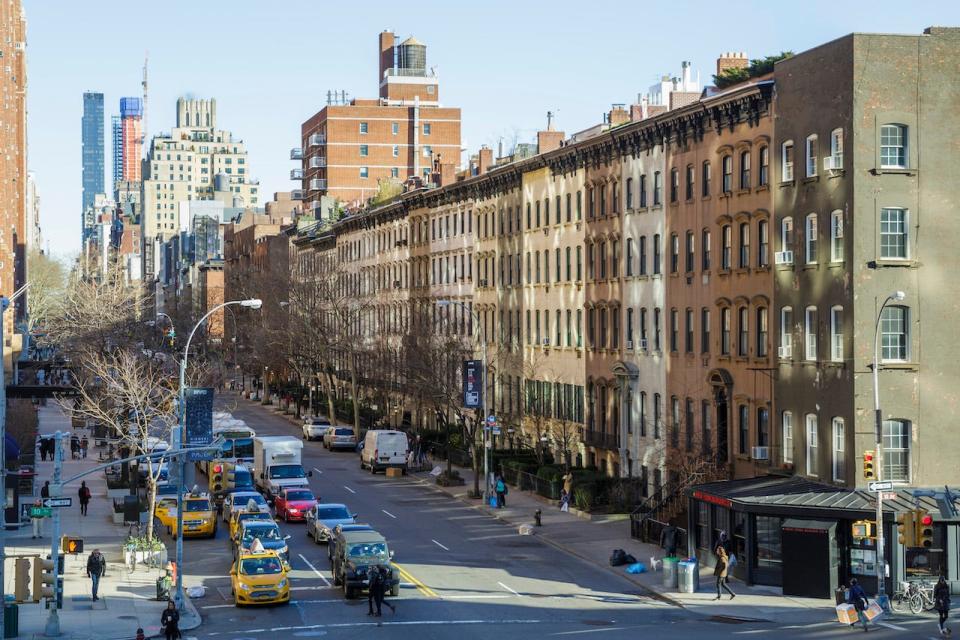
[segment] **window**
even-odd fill
[[[739,224],[738,232],[739,250],[739,262],[738,266],[741,268],[749,268],[750,264],[750,252],[749,248],[750,240],[750,228],[749,223],[744,222]]]
[[[844,419],[835,416],[832,421],[833,461],[833,473],[832,477],[835,482],[845,482],[845,428]]]
[[[792,412],[785,410],[782,414],[781,428],[782,432],[782,460],[784,464],[791,464],[793,461],[793,435]]]
[[[769,223],[765,220],[760,220],[757,225],[758,233],[758,243],[757,266],[762,268],[769,265]]]
[[[884,420],[882,425],[883,447],[883,479],[898,482],[910,482],[910,447],[911,425],[910,421],[894,419],[895,420]]]
[[[628,211],[633,209],[633,205],[634,201],[633,196],[633,177],[626,178],[625,187],[625,206]]]
[[[722,157],[722,192],[726,194],[730,193],[732,189],[733,158],[729,154]]]
[[[535,227],[538,228],[541,226],[541,204],[539,200],[535,204],[536,215],[535,218],[536,223]],[[549,220],[549,215],[548,218]]]
[[[810,476],[817,476],[818,470],[818,423],[816,414],[807,414],[805,419],[806,425],[806,474]]]
[[[721,269],[728,270],[731,268],[732,251],[732,230],[730,225],[725,225],[721,228],[722,234],[722,250]]]
[[[423,123],[423,135],[426,136],[430,135],[431,133],[432,128],[431,123]]]
[[[561,282],[561,250],[559,247],[555,249],[555,282]],[[567,250],[568,252],[567,271],[569,275],[569,248]]]
[[[656,275],[661,273],[661,245],[660,234],[655,234],[653,238],[653,274]]]
[[[694,353],[694,313],[692,309],[687,309],[685,313],[685,353]]]
[[[843,310],[842,306],[833,306],[831,310],[831,360],[834,362],[843,362]]]
[[[738,453],[741,455],[746,455],[748,450],[749,442],[749,406],[742,404],[738,406]]]
[[[731,330],[731,312],[730,308],[721,308],[721,355],[728,356],[730,355]]]
[[[600,216],[607,216],[607,186],[608,185],[604,184],[599,187],[600,195],[600,208],[599,210]],[[612,186],[612,187],[615,194],[615,186]]]
[[[909,352],[908,315],[908,308],[904,306],[886,306],[881,313],[880,327],[881,333],[881,361],[886,362],[903,362],[908,361]]]
[[[619,349],[620,343],[620,308],[617,307],[610,310],[611,326],[611,343],[610,345],[612,349]]]
[[[633,276],[633,238],[628,238],[626,242],[625,267],[625,273],[627,277]]]
[[[805,309],[805,322],[804,326],[805,338],[805,359],[809,361],[817,361],[817,310],[815,306],[810,306]]]
[[[741,152],[740,157],[740,172],[739,189],[744,190],[751,188],[751,155],[749,150]]]
[[[368,178],[369,175],[369,171],[368,167],[364,166],[359,168],[359,174],[361,178]]]
[[[817,263],[817,237],[818,233],[817,214],[811,213],[806,217],[805,226],[805,230],[806,264]]]
[[[679,196],[679,170],[676,168],[672,168],[670,174],[670,203],[677,203]]]
[[[393,122],[392,125],[392,135],[398,135],[399,129],[399,125],[397,122]]]
[[[812,134],[806,138],[805,150],[806,166],[806,177],[813,177],[817,175],[818,140],[817,134]]]
[[[656,206],[662,204],[662,176],[660,172],[654,172],[653,195],[653,205]]]
[[[880,214],[880,257],[884,259],[904,260],[909,258],[908,210],[900,208],[882,208]]]
[[[660,429],[662,422],[662,399],[660,393],[654,393],[654,438],[659,439],[661,434]]]
[[[641,343],[640,348],[646,350],[647,348],[647,308],[640,308],[639,325],[640,337]]]
[[[679,236],[675,233],[671,234],[670,257],[670,273],[677,273],[678,269],[679,255]]]
[[[710,194],[710,185],[712,174],[711,169],[711,165],[709,161],[705,161],[702,163],[701,182],[701,191],[702,197],[708,197]]]
[[[568,347],[572,346],[572,332],[571,328],[572,318],[572,312],[568,309],[565,314],[566,316],[566,346]]]
[[[599,322],[600,326],[599,335],[599,347],[604,350],[607,346],[608,322],[608,310],[602,307],[599,311]]]
[[[647,274],[647,249],[646,236],[641,236],[639,240],[639,275],[644,276]]]
[[[793,170],[793,141],[787,141],[782,144],[781,153],[781,162],[782,182],[788,182],[793,181],[794,177]]]
[[[572,219],[572,194],[567,193],[565,198],[566,206],[566,216],[565,220],[569,223]],[[558,217],[559,215],[559,208],[560,208],[558,203]]]
[[[587,192],[588,202],[588,217],[592,219],[595,217],[595,195],[596,189],[593,187],[589,187]]]
[[[767,309],[763,307],[759,307],[756,311],[756,326],[757,330],[756,343],[756,357],[767,357],[768,327],[768,316]]]
[[[880,138],[880,160],[881,168],[907,168],[907,139],[908,129],[906,125],[898,124],[886,124],[881,127]]]
[[[759,149],[759,167],[758,186],[766,186],[769,181],[769,146],[761,146]]]
[[[576,250],[576,280],[581,282],[583,273],[582,270],[582,247],[577,245]]]
[[[582,220],[582,192],[578,190],[576,200],[576,205],[577,221]]]
[[[780,351],[779,356],[782,358],[790,358],[792,354],[792,307],[786,306],[781,309],[780,318]]]
[[[654,308],[654,350],[659,352],[661,349],[662,340],[661,339],[662,334],[661,325],[661,308]]]
[[[359,133],[362,135],[366,135],[368,132],[368,123],[366,122],[360,122],[359,125]]]
[[[678,347],[679,318],[677,309],[671,309],[670,314],[670,348],[671,352],[678,352]]]
[[[765,447],[769,446],[770,442],[769,435],[769,410],[765,407],[761,407],[757,409],[757,421],[756,446]]]
[[[671,399],[671,442],[674,447],[679,447],[679,435],[681,427],[680,406],[679,398],[674,395]]]
[[[599,249],[600,275],[600,279],[602,280],[606,279],[607,275],[607,259],[606,242],[601,242]]]
[[[687,451],[692,451],[693,447],[693,436],[695,427],[694,402],[691,398],[687,398],[685,402],[685,446]]]
[[[843,161],[843,128],[837,128],[832,131],[830,137],[830,154],[833,169],[842,169]]]
[[[709,353],[710,337],[710,312],[708,308],[705,307],[701,309],[701,353]]]
[[[639,179],[639,206],[643,208],[647,207],[647,175],[641,175]]]
[[[831,222],[830,226],[831,238],[831,262],[842,262],[844,258],[843,245],[843,216],[842,211],[838,210],[831,213]]]
[[[628,307],[626,310],[626,324],[625,329],[626,333],[627,349],[632,349],[634,336],[633,333],[633,318],[634,312],[633,308]]]
[[[793,244],[793,221],[791,217],[786,217],[781,220],[781,251],[790,251]]]
[[[392,149],[392,153],[393,157],[399,157],[399,145],[393,145]]]
[[[711,416],[712,408],[710,402],[703,400],[701,407],[701,449],[704,454],[708,454],[711,450],[712,437],[711,434]]]
[[[619,253],[619,243],[616,239],[611,242],[611,275],[614,279],[619,277],[620,256]]]
[[[362,157],[366,157],[369,155],[368,150],[368,145],[360,145],[359,148],[360,156]]]
[[[694,184],[695,172],[694,165],[691,164],[686,166],[685,175],[685,197],[688,201],[694,199]]]
[[[695,237],[693,231],[686,231],[686,244],[685,248],[686,252],[686,272],[689,273],[693,272],[695,268]]]
[[[738,356],[744,357],[748,356],[749,338],[749,309],[746,307],[741,307],[738,311]]]

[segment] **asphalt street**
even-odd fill
[[[327,452],[319,442],[307,442],[303,452],[303,467],[314,472],[310,488],[325,501],[343,503],[386,537],[402,571],[401,596],[389,600],[397,606],[396,614],[385,609],[382,618],[367,617],[367,599],[346,601],[342,589],[333,586],[325,545],[313,544],[302,523],[279,523],[283,533],[291,535],[292,601],[289,605],[238,609],[233,606],[228,573],[231,556],[226,526],[220,526],[215,539],[184,541],[185,584],[206,586],[206,596],[195,601],[205,623],[189,635],[200,638],[265,640],[271,637],[390,638],[453,639],[457,640],[594,636],[605,638],[658,638],[749,637],[830,638],[857,633],[830,621],[808,626],[783,627],[771,622],[751,622],[698,616],[649,596],[631,582],[570,555],[531,536],[520,536],[513,528],[410,477],[391,479],[359,470],[359,456],[351,452]],[[297,427],[272,411],[228,398],[219,406],[247,422],[259,435],[301,435]],[[937,636],[935,619],[918,617],[871,629],[870,637],[925,638]]]

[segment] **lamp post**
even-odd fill
[[[181,449],[185,434],[185,380],[190,344],[194,335],[199,327],[213,314],[223,308],[234,305],[255,309],[259,309],[263,302],[259,299],[247,299],[226,302],[219,304],[205,314],[196,324],[191,331],[185,344],[183,358],[180,364],[179,381],[178,414],[178,427],[174,432],[173,449]],[[179,476],[177,518],[176,563],[177,574],[176,583],[175,602],[178,610],[182,610],[184,601],[182,581],[183,571],[182,565],[183,545],[183,507],[186,463],[184,455],[180,455],[178,460]]]
[[[875,327],[875,339],[872,369],[875,417],[875,449],[876,469],[875,474],[878,481],[883,479],[882,432],[882,415],[880,406],[879,383],[880,341],[880,327],[884,310],[889,303],[902,301],[907,297],[904,291],[896,291],[886,297],[878,312]],[[878,600],[885,595],[885,588],[886,566],[884,552],[884,537],[882,503],[883,491],[877,491],[876,502],[877,552],[876,570],[877,574],[877,594]],[[880,604],[886,609],[886,603]]]
[[[489,474],[488,432],[486,423],[487,417],[487,342],[485,329],[478,316],[474,310],[461,301],[439,300],[436,305],[443,307],[454,305],[458,305],[470,314],[482,342],[481,403],[481,424],[483,440],[483,460],[484,478],[483,501],[485,505],[489,503],[489,491],[490,487]]]

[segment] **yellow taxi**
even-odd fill
[[[155,524],[160,527],[166,528],[168,533],[176,527],[177,515],[177,506],[178,500],[176,496],[168,497],[159,498],[156,503],[154,512]]]
[[[234,511],[231,515],[229,526],[230,537],[232,541],[236,536],[237,532],[241,527],[243,522],[250,520],[257,520],[272,521],[273,519],[271,515],[268,511],[260,509],[254,505],[253,509],[248,508],[241,511]]]
[[[217,525],[214,509],[214,505],[207,494],[192,493],[184,497],[183,516],[183,532],[184,538],[193,537],[216,537]],[[174,518],[169,530],[175,539],[178,534],[176,515],[176,505],[173,506]]]
[[[289,568],[276,552],[264,549],[262,545],[255,543],[250,550],[242,550],[230,570],[232,593],[237,607],[248,605],[289,603],[290,598],[290,579],[288,575]]]

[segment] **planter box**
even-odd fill
[[[118,512],[114,511],[112,520],[114,524],[119,525],[124,525],[124,515],[122,512]],[[144,511],[139,513],[139,520],[141,524],[145,524],[147,521],[147,516],[148,512]]]
[[[139,565],[145,565],[149,562],[154,566],[163,568],[166,565],[168,557],[166,547],[154,551],[124,550],[124,565],[131,566],[134,561]]]

